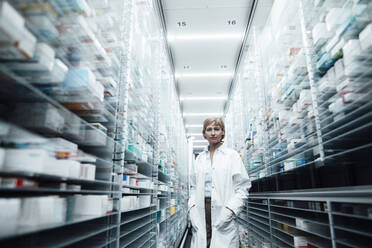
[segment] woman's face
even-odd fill
[[[207,127],[204,134],[205,137],[208,141],[210,145],[218,143],[221,141],[222,137],[224,134],[224,132],[219,125],[215,125],[215,123],[213,123],[208,126]]]

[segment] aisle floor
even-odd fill
[[[184,247],[178,247],[181,248],[190,248],[191,246],[191,240],[192,236],[191,232],[188,232],[185,242],[183,246]]]

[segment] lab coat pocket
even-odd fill
[[[234,217],[232,212],[225,207],[223,207],[220,212],[220,215],[219,220],[216,225],[216,228],[221,231],[222,231],[228,228],[233,221]]]

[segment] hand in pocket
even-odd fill
[[[232,221],[233,221],[233,216],[234,218],[232,211],[231,211],[225,207],[224,206],[221,210],[219,221],[217,223],[216,228],[221,231],[222,231],[227,228]]]
[[[197,211],[195,206],[193,206],[189,211],[189,215],[192,227],[195,229],[196,232],[198,230],[197,221],[198,216],[197,215]]]

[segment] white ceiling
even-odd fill
[[[184,116],[187,133],[201,133],[202,127],[188,127],[188,125],[201,125],[204,119],[208,117],[208,113],[223,113],[235,69],[236,64],[244,37],[253,0],[162,0],[163,11],[168,35],[168,43],[172,54],[178,88],[180,97],[225,97],[225,99],[215,100],[186,100],[181,102],[183,113],[205,113],[204,115],[196,116]],[[203,140],[202,136],[195,136],[195,140]],[[272,0],[257,1],[259,2],[270,2],[271,5]],[[198,142],[194,145],[203,145]]]

